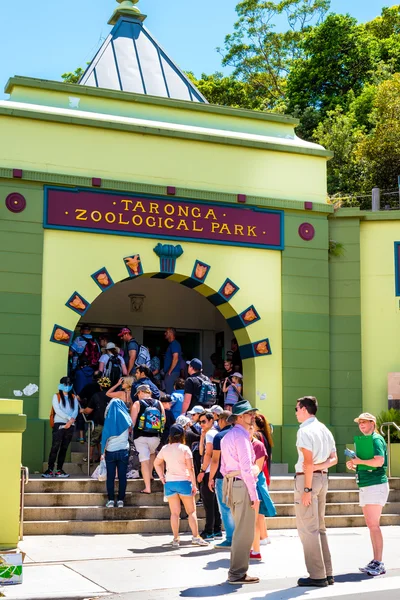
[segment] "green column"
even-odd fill
[[[331,422],[334,428],[339,460],[338,470],[345,471],[344,449],[346,444],[351,443],[357,430],[353,418],[362,412],[362,376],[361,353],[361,311],[360,288],[360,222],[358,217],[348,218],[342,218],[335,216],[329,219],[330,239],[343,244],[343,253],[339,256],[330,256],[329,266],[330,284],[330,322],[331,330],[330,353],[331,377]]]
[[[288,212],[285,216],[285,249],[282,254],[283,379],[283,417],[282,440],[282,462],[289,463],[289,472],[293,472],[297,456],[295,444],[298,425],[295,414],[296,399],[305,395],[313,395],[317,397],[319,404],[318,418],[326,424],[330,426],[330,377],[329,354],[329,276],[328,253],[328,224],[327,215],[317,215],[313,213],[304,213]],[[314,238],[308,241],[301,238],[298,228],[304,223],[309,223],[315,230]]]

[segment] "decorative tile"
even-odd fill
[[[233,317],[227,319],[227,323],[233,331],[247,327],[252,324],[260,320],[261,318],[253,305],[252,305],[246,309],[239,314]]]
[[[82,316],[84,315],[90,306],[90,303],[83,298],[76,290],[66,303],[66,306]]]
[[[218,293],[224,298],[227,300],[231,300],[232,297],[239,291],[239,287],[231,280],[228,277],[220,289]]]
[[[129,275],[132,278],[139,276],[143,274],[143,270],[140,255],[136,254],[123,259]]]
[[[102,291],[105,291],[114,285],[114,283],[108,271],[104,266],[103,268],[98,270],[98,271],[91,275],[92,278]]]
[[[202,261],[196,260],[193,270],[192,274],[192,278],[199,282],[203,283],[206,279],[208,275],[211,268],[211,266]]]
[[[73,336],[73,332],[66,328],[56,324],[55,323],[52,333],[50,337],[50,341],[54,343],[60,344],[66,346],[70,346]]]
[[[255,342],[241,346],[240,347],[240,353],[242,359],[252,358],[271,355],[272,353],[270,343],[268,338],[266,338]]]

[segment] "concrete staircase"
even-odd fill
[[[70,479],[44,479],[34,476],[26,487],[25,500],[24,531],[26,535],[149,533],[170,533],[168,504],[163,501],[162,484],[158,481],[153,482],[153,494],[149,495],[140,494],[143,484],[142,480],[133,480],[128,482],[126,505],[123,509],[105,509],[106,496],[105,483],[89,479],[83,475],[81,470],[80,474],[72,475]],[[353,476],[341,475],[330,476],[326,522],[328,527],[366,526],[359,504],[357,487]],[[273,477],[270,488],[271,496],[277,508],[278,517],[267,519],[268,529],[286,529],[295,528],[293,488],[293,476],[283,475]],[[384,509],[382,525],[400,525],[400,478],[391,480],[389,502]],[[201,528],[203,524],[204,512],[202,507],[197,507]],[[181,522],[181,530],[186,531],[189,525],[184,518]]]

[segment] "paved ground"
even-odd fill
[[[263,548],[263,562],[252,565],[249,572],[260,577],[261,581],[256,585],[239,588],[226,584],[229,554],[209,548],[192,548],[188,536],[182,536],[182,548],[174,551],[169,544],[172,537],[163,535],[33,536],[27,537],[20,547],[27,553],[24,569],[24,583],[19,586],[7,586],[3,588],[6,598],[17,600],[84,600],[106,597],[111,600],[165,600],[181,598],[200,598],[210,600],[216,597],[228,598],[233,595],[239,600],[285,600],[301,598],[305,600],[321,600],[327,598],[337,598],[341,600],[400,600],[400,527],[384,528],[386,576],[371,579],[358,572],[358,566],[365,564],[371,559],[368,530],[362,528],[332,529],[329,533],[337,584],[326,589],[297,588],[297,578],[306,574],[300,543],[294,530],[271,531],[272,544]]]

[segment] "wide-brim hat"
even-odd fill
[[[259,409],[252,407],[249,401],[242,399],[244,400],[240,400],[234,404],[232,409],[232,413],[228,419],[228,422],[231,422],[232,418],[238,416],[249,413],[254,412],[255,412]]]
[[[354,418],[354,422],[359,423],[360,420],[372,421],[373,423],[374,421],[375,425],[377,420],[375,416],[370,413],[366,412],[361,414],[355,420]]]

